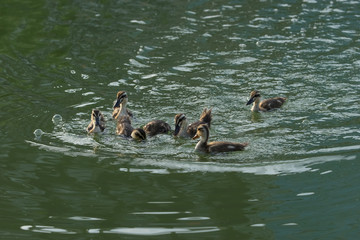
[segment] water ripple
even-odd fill
[[[217,227],[209,226],[211,227],[200,227],[178,228],[168,228],[156,227],[152,227],[144,228],[146,227],[126,228],[124,227],[111,229],[107,230],[103,230],[101,231],[102,233],[123,234],[133,235],[148,236],[155,236],[172,234],[176,233],[177,234],[201,233],[202,233],[218,231],[221,229]],[[89,232],[91,233],[95,233],[90,229]]]
[[[184,228],[178,227],[171,228],[161,227],[120,227],[108,229],[92,228],[87,229],[88,234],[121,234],[128,235],[149,236],[156,236],[172,234],[176,233],[177,234],[187,234],[192,233],[192,234],[212,232],[216,231],[220,231],[220,228],[212,226],[207,227],[182,227]],[[76,232],[76,231],[69,230],[62,228],[58,228],[53,226],[39,225],[24,225],[19,228],[25,231],[30,231],[40,233],[46,233],[69,234],[79,234],[83,231]]]

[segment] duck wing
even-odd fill
[[[209,152],[225,152],[236,151],[240,151],[244,150],[248,143],[241,143],[229,142],[219,141],[217,142],[211,142],[208,144]]]
[[[268,99],[261,101],[259,107],[268,111],[275,108],[280,108],[286,100],[286,98],[280,97],[278,97],[274,98]]]
[[[119,106],[117,109],[116,107],[113,111],[112,116],[115,120],[117,118],[120,111],[120,110]],[[129,117],[133,118],[133,113],[128,109],[126,109],[126,111]]]
[[[90,122],[90,123],[87,128],[87,132],[90,133],[93,131],[93,122]]]
[[[200,116],[200,122],[205,123],[209,126],[210,129],[211,119],[212,121],[212,114],[211,116],[212,109],[210,109],[204,108],[204,109]]]

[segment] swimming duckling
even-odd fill
[[[125,137],[130,137],[136,140],[146,140],[146,135],[145,131],[141,128],[138,128],[134,129],[131,124],[131,121],[129,116],[120,116],[118,119],[117,125],[116,128],[116,133],[117,135],[121,135]]]
[[[133,130],[131,134],[131,137],[136,140],[140,140],[141,141],[146,140],[146,132],[141,128],[137,128]]]
[[[175,118],[175,127],[174,136],[186,137],[190,137],[191,138],[195,136],[197,129],[197,127],[201,124],[207,124],[209,128],[211,123],[212,117],[211,113],[212,109],[210,109],[204,108],[204,109],[201,114],[200,117],[199,121],[193,123],[188,125],[187,120],[185,115],[181,113],[176,115]]]
[[[130,137],[132,133],[133,129],[134,130],[131,124],[131,121],[129,116],[125,115],[126,116],[119,116],[117,120],[116,133],[118,135],[122,135],[126,137]]]
[[[91,121],[87,128],[87,132],[90,133],[99,133],[104,131],[105,127],[105,120],[103,115],[99,110],[95,109],[93,109],[91,115]]]
[[[250,105],[252,102],[253,104],[251,111],[255,112],[262,111],[268,111],[276,108],[280,108],[286,100],[287,98],[282,97],[278,97],[267,99],[264,100],[260,102],[260,100],[261,96],[259,91],[257,91],[255,90],[250,93],[250,98],[246,105]]]
[[[119,91],[117,94],[117,98],[115,103],[113,107],[113,112],[112,116],[114,119],[118,119],[119,116],[123,116],[127,115],[128,116],[133,117],[133,116],[132,112],[127,109],[126,106],[128,99],[127,93],[124,91]]]
[[[146,124],[143,128],[143,129],[146,133],[148,135],[151,137],[152,136],[159,134],[167,133],[172,130],[171,129],[170,125],[164,121],[160,120],[154,120]]]
[[[201,137],[200,141],[196,144],[195,150],[207,153],[224,152],[236,151],[240,151],[244,150],[248,143],[242,143],[228,142],[220,141],[212,142],[208,143],[209,133],[209,128],[206,124],[202,124],[198,126],[196,135],[191,139],[196,139],[200,137]]]

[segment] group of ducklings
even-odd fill
[[[248,143],[242,143],[218,141],[208,143],[209,133],[212,118],[211,111],[213,110],[205,108],[201,114],[199,121],[189,124],[188,123],[185,114],[181,113],[175,115],[175,128],[173,135],[176,137],[190,138],[195,139],[200,138],[200,141],[196,145],[194,150],[207,153],[238,151],[244,150]],[[124,91],[119,91],[114,105],[112,117],[116,122],[116,134],[119,135],[137,140],[145,140],[149,136],[153,136],[160,134],[169,133],[171,129],[170,125],[164,121],[160,120],[154,120],[148,123],[142,128],[132,128],[131,119],[133,116],[132,112],[126,108],[128,100],[128,94]],[[287,99],[283,97],[276,97],[260,101],[261,96],[259,91],[254,90],[250,94],[250,98],[246,104],[247,105],[253,104],[251,111],[255,112],[260,111],[269,111],[276,108],[280,108]],[[105,119],[102,113],[97,109],[93,109],[91,115],[91,121],[87,128],[87,133],[102,133],[105,129]]]

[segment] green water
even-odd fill
[[[358,183],[360,152],[360,10],[358,1],[279,1],[204,1],[66,1],[62,0],[42,1],[1,0],[0,6],[0,147],[0,239],[287,239],[357,239],[360,232],[360,188]],[[191,122],[197,120],[204,106],[214,109],[210,139],[250,143],[246,151],[227,154],[203,155],[194,152],[196,140],[176,139],[169,135],[161,135],[139,143],[115,136],[115,123],[111,120],[112,106],[118,90],[128,91],[130,108],[134,114],[133,126],[141,126],[154,119],[163,119],[173,125],[174,114],[183,112]],[[264,97],[284,96],[289,99],[280,110],[264,113],[252,113],[246,103],[252,89],[259,89]],[[98,136],[87,135],[86,130],[92,108],[99,108],[108,120],[106,132]],[[33,132],[39,128],[45,133],[38,138]],[[52,120],[56,113],[62,117],[61,121]]]

